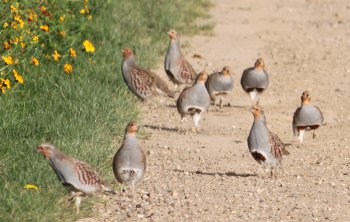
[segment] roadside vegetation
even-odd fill
[[[173,27],[183,34],[189,35],[208,30],[211,26],[196,24],[195,19],[207,16],[206,11],[211,5],[208,0],[184,0],[164,1],[152,0],[62,1],[56,0],[32,1],[26,0],[22,1],[2,0],[0,8],[0,44],[0,115],[0,221],[59,221],[76,219],[74,205],[68,201],[69,192],[61,185],[53,171],[40,154],[36,154],[36,147],[43,142],[53,143],[65,153],[90,164],[110,183],[114,180],[111,168],[112,157],[119,146],[127,122],[137,118],[136,99],[128,90],[123,81],[120,69],[121,59],[121,48],[126,47],[134,48],[140,65],[149,68],[162,61],[168,42],[166,31]],[[89,205],[83,203],[81,216],[89,214]]]

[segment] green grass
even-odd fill
[[[90,58],[96,62],[91,65],[86,58],[78,58],[74,65],[74,73],[69,75],[62,72],[62,67],[54,64],[37,67],[24,75],[25,84],[12,90],[0,97],[0,186],[1,190],[0,201],[0,221],[63,221],[76,219],[74,206],[66,201],[69,193],[59,182],[55,174],[43,157],[35,152],[38,145],[43,142],[50,142],[57,146],[65,153],[85,161],[97,169],[109,183],[114,179],[111,167],[112,158],[120,143],[126,124],[133,119],[137,119],[137,111],[135,105],[136,99],[127,89],[122,79],[120,68],[121,60],[121,48],[130,47],[136,50],[138,62],[141,66],[148,68],[162,62],[168,43],[167,30],[174,27],[182,34],[191,35],[202,30],[207,30],[209,26],[196,26],[194,19],[200,17],[206,16],[205,12],[210,5],[207,0],[176,0],[172,1],[158,0],[149,0],[115,1],[109,0],[95,12],[92,27],[95,35],[88,37],[95,43],[96,49],[95,55]],[[39,191],[23,189],[24,184],[33,183],[39,187]],[[83,203],[83,211],[80,217],[88,214],[89,205]]]

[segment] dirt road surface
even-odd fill
[[[350,221],[350,161],[349,138],[350,107],[349,103],[350,87],[350,2],[345,0],[322,1],[302,0],[236,0],[216,0],[210,13],[216,24],[212,36],[198,36],[182,39],[183,43],[188,42],[190,46],[182,50],[198,72],[206,65],[209,73],[220,69],[226,65],[230,66],[234,74],[235,83],[234,90],[227,100],[231,104],[216,112],[213,105],[200,121],[200,133],[191,132],[192,122],[189,117],[186,123],[181,123],[173,100],[160,98],[155,102],[140,103],[143,136],[140,141],[147,156],[147,171],[143,181],[139,185],[133,194],[129,189],[111,197],[106,197],[106,203],[98,205],[94,208],[94,217],[80,221]],[[282,167],[278,170],[276,179],[270,179],[248,152],[247,139],[254,117],[247,110],[251,104],[249,96],[244,93],[240,85],[240,79],[243,69],[252,66],[258,57],[264,58],[270,77],[270,86],[260,99],[260,104],[264,107],[269,129],[278,135],[286,145],[291,155],[284,158]],[[312,133],[307,133],[304,144],[300,144],[293,135],[291,126],[293,113],[300,104],[300,95],[305,90],[310,90],[313,104],[321,108],[325,117],[325,125],[317,131],[317,137],[312,140]],[[167,80],[162,66],[156,72]],[[202,59],[192,58],[194,54],[202,55]]]

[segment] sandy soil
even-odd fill
[[[303,0],[236,0],[218,0],[210,13],[216,23],[213,36],[200,36],[184,39],[190,46],[183,51],[197,70],[201,70],[206,63],[209,72],[221,69],[225,65],[229,65],[234,72],[235,88],[227,100],[232,106],[226,106],[219,112],[212,107],[200,122],[201,132],[197,134],[191,131],[192,123],[190,119],[186,122],[182,123],[174,105],[175,101],[159,97],[157,102],[140,103],[144,136],[140,141],[147,155],[147,171],[144,179],[133,194],[129,189],[107,199],[106,203],[95,207],[95,217],[84,221],[328,221],[350,221],[350,168],[349,131],[350,57],[350,3],[346,0],[321,1]],[[249,96],[244,93],[239,83],[242,71],[251,66],[259,56],[264,57],[270,77],[270,86],[259,102],[265,109],[268,127],[286,143],[291,155],[285,158],[276,179],[271,179],[253,159],[248,151],[246,140],[254,117],[247,110],[251,103]],[[306,134],[305,143],[301,144],[293,137],[291,125],[294,111],[300,104],[300,96],[303,90],[310,90],[313,104],[319,106],[324,113],[326,125],[317,131],[317,136],[313,141],[311,133]],[[166,77],[163,69],[159,68],[156,72]],[[202,55],[202,59],[191,58],[195,54]]]

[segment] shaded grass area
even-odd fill
[[[109,0],[94,13],[93,26],[94,36],[88,37],[96,43],[96,54],[88,58],[78,58],[75,64],[74,74],[63,74],[59,66],[54,64],[29,70],[24,76],[26,84],[0,97],[0,186],[1,190],[0,201],[0,221],[61,221],[77,219],[73,204],[67,201],[69,192],[61,185],[53,171],[43,157],[35,152],[38,145],[43,142],[50,142],[57,146],[65,153],[87,162],[103,175],[106,181],[111,183],[114,179],[111,167],[112,158],[120,143],[127,122],[133,119],[137,119],[137,111],[135,105],[137,100],[127,89],[122,79],[120,68],[121,60],[121,48],[130,47],[135,49],[138,61],[141,66],[148,68],[157,63],[162,62],[168,42],[166,31],[171,28],[176,28],[181,33],[190,35],[202,30],[207,30],[209,26],[196,26],[193,19],[206,16],[205,12],[211,4],[206,0],[176,0],[172,1],[158,0],[151,0],[113,1]],[[23,189],[24,184],[32,183],[38,186],[39,190],[31,190]],[[83,202],[83,212],[80,216],[87,215],[89,206]]]

